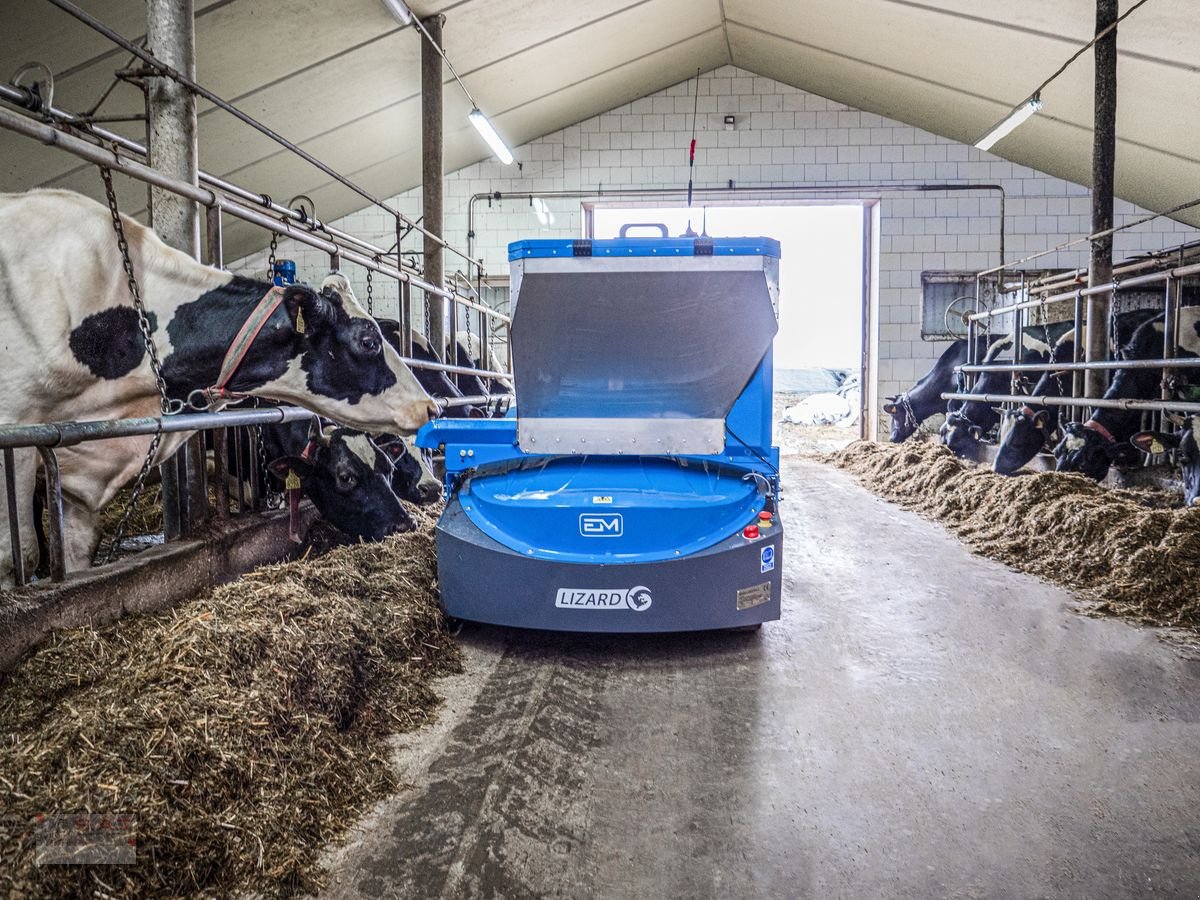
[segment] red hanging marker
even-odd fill
[[[695,138],[691,138],[690,147],[689,163],[694,163],[696,144],[697,143]]]

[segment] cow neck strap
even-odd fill
[[[215,385],[208,393],[212,396],[222,398],[230,396],[227,386],[247,355],[251,347],[268,320],[282,303],[285,291],[283,287],[273,285],[262,297],[242,326],[227,350],[222,362]]]
[[[1110,443],[1118,443],[1109,430],[1095,419],[1090,419],[1084,423],[1083,427],[1089,430],[1094,431]]]

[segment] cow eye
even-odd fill
[[[352,472],[340,471],[337,475],[337,480],[339,488],[350,490],[357,486],[358,482],[357,478]]]
[[[381,342],[377,336],[368,332],[360,336],[358,340],[358,347],[361,352],[366,355],[374,355],[379,353],[381,349]]]

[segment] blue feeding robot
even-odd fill
[[[448,501],[436,531],[440,595],[446,614],[466,620],[521,627],[583,632],[666,632],[753,627],[780,616],[782,552],[777,448],[772,445],[772,342],[777,330],[779,244],[770,238],[659,238],[587,240],[528,240],[509,244],[515,409],[504,419],[437,419],[418,432],[419,447],[444,450]]]

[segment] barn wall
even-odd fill
[[[1005,255],[1010,260],[1088,233],[1090,206],[1089,190],[878,115],[859,111],[728,65],[700,77],[696,185],[708,187],[798,184],[842,185],[901,181],[999,183],[1007,193]],[[486,160],[446,176],[445,228],[452,245],[467,247],[467,201],[477,192],[525,192],[685,186],[688,178],[686,149],[690,139],[693,83],[679,84],[514,149],[522,169]],[[878,357],[874,398],[900,391],[925,372],[945,345],[920,340],[920,275],[923,270],[975,270],[999,263],[999,199],[995,192],[916,194],[864,190],[858,197],[878,201]],[[494,275],[507,271],[506,243],[522,237],[579,237],[583,229],[579,200],[546,200],[553,222],[524,200],[477,203],[475,251]],[[1116,257],[1169,247],[1198,236],[1194,228],[1163,219],[1117,235]],[[368,208],[338,221],[338,226],[389,247],[394,240],[388,218]],[[317,280],[329,265],[324,254],[284,243],[278,253],[297,259],[302,279]],[[1087,246],[1038,259],[1036,267],[1086,266]],[[376,284],[376,313],[394,315],[397,293],[394,284]],[[419,189],[392,199],[401,210],[415,217],[420,214]],[[234,271],[253,272],[265,269],[265,253],[234,262]],[[1117,225],[1145,214],[1140,208],[1118,200]],[[366,293],[363,271],[349,272],[361,297]],[[737,115],[736,130],[724,131],[724,115]],[[447,256],[446,272],[464,267],[453,256]],[[404,246],[419,249],[419,241],[410,235]]]

